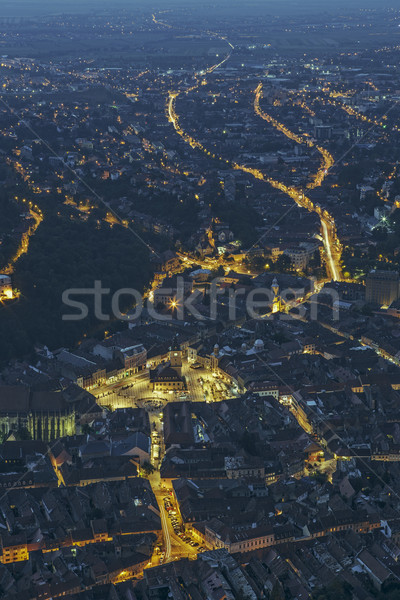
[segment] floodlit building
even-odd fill
[[[74,435],[76,431],[76,417],[74,404],[67,401],[63,392],[43,391],[32,391],[28,386],[0,386],[0,431],[3,435],[7,435],[12,431],[19,431],[23,429],[28,431],[32,439],[37,440],[49,441],[65,435]]]
[[[13,296],[11,277],[7,276],[9,275],[0,274],[0,299],[2,298],[11,299]]]

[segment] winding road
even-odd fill
[[[39,226],[43,220],[43,215],[41,211],[36,207],[29,207],[29,213],[34,222],[33,223],[26,232],[23,233],[17,250],[14,255],[10,260],[9,264],[1,271],[5,274],[10,275],[14,272],[14,267],[16,263],[22,255],[27,253],[29,248],[30,239],[35,233]]]
[[[200,150],[210,157],[229,165],[234,169],[244,172],[251,175],[257,179],[266,183],[286,194],[299,206],[307,209],[308,211],[317,213],[321,222],[321,233],[325,251],[325,262],[327,271],[328,279],[338,281],[342,279],[340,260],[341,257],[342,247],[336,233],[336,226],[333,218],[327,211],[322,209],[318,204],[314,204],[301,190],[292,186],[288,186],[283,183],[271,178],[266,177],[259,169],[251,168],[228,160],[210,151],[191,135],[183,130],[179,122],[179,118],[176,111],[176,99],[185,91],[190,91],[198,86],[194,86],[188,90],[176,91],[170,91],[167,103],[167,112],[168,120],[172,123],[175,130],[182,138],[186,142],[194,149]],[[229,59],[230,54],[221,62],[206,71],[211,72],[220,66]],[[324,173],[315,178],[322,182],[325,173],[325,166]]]
[[[221,61],[209,67],[194,74],[196,82],[193,86],[176,91],[171,90],[168,94],[166,115],[168,119],[180,137],[194,149],[198,149],[211,158],[218,160],[234,169],[250,174],[257,179],[266,183],[286,194],[299,206],[305,208],[309,211],[318,213],[321,223],[321,237],[324,247],[324,257],[328,279],[338,281],[342,279],[341,261],[342,247],[337,235],[335,222],[332,215],[309,199],[302,190],[267,177],[258,169],[250,168],[228,160],[209,150],[181,127],[176,109],[176,100],[182,94],[198,89],[200,85],[206,83],[204,76],[212,73],[223,65],[230,59],[234,46],[227,38],[215,32],[207,31],[208,35],[215,37],[229,45],[229,51]],[[280,123],[262,111],[260,107],[260,100],[262,92],[262,83],[256,89],[254,105],[256,113],[262,118],[270,122],[289,138],[301,144],[306,143],[310,148],[315,146],[322,157],[322,163],[312,182],[308,184],[307,189],[314,189],[320,186],[334,163],[333,157],[326,149],[315,145],[313,141],[293,133]],[[157,20],[153,14],[153,23],[171,28],[169,24]]]
[[[314,176],[313,181],[308,184],[306,188],[314,189],[322,184],[329,170],[334,165],[334,158],[326,149],[321,146],[316,145],[314,141],[311,138],[297,134],[288,129],[288,128],[261,109],[260,102],[262,95],[263,84],[261,82],[255,91],[254,107],[256,114],[264,120],[271,124],[279,131],[285,135],[289,139],[300,145],[305,144],[309,149],[314,148],[321,154],[322,158],[321,166]]]

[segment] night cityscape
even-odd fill
[[[400,600],[400,4],[394,0],[266,0],[232,1],[156,0],[2,0],[0,7],[0,599],[15,600]]]

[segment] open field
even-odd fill
[[[83,57],[87,60],[95,59],[95,65],[108,66],[114,64],[117,60],[130,61],[138,60],[141,62],[149,58],[158,57],[162,60],[166,57],[194,57],[225,52],[227,47],[225,43],[219,40],[172,34],[164,31],[133,31],[131,35],[117,33],[95,37],[92,32],[84,28],[76,32],[68,34],[59,30],[50,31],[33,22],[23,22],[19,27],[22,36],[0,39],[0,55],[7,55],[11,57],[25,57],[58,60],[72,60]]]
[[[400,32],[391,32],[389,36],[388,31],[376,32],[370,34],[366,32],[360,32],[356,34],[352,31],[345,31],[339,30],[335,32],[331,31],[325,34],[312,32],[305,34],[298,32],[267,32],[261,36],[252,35],[246,36],[241,36],[237,41],[242,44],[271,44],[271,50],[286,53],[306,51],[317,51],[321,52],[333,50],[360,50],[366,48],[370,48],[381,47],[389,44],[396,45],[400,43]],[[252,54],[256,55],[258,51],[265,54],[265,50],[259,50],[255,49]]]

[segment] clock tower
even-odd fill
[[[169,356],[170,366],[176,371],[178,375],[181,375],[182,367],[182,353],[176,335],[170,348]]]

